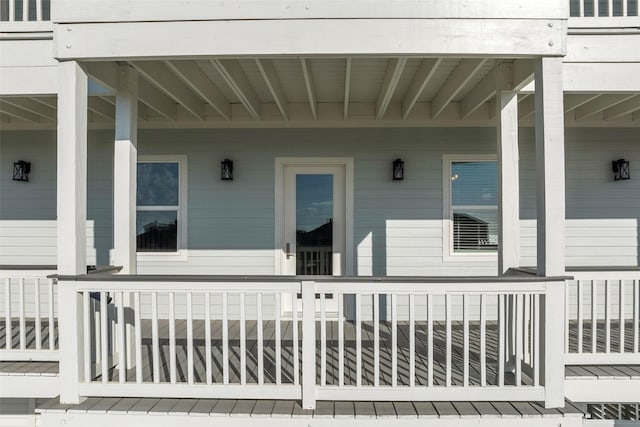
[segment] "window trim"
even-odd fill
[[[442,166],[443,198],[443,216],[442,231],[443,229],[442,241],[443,261],[454,262],[497,262],[498,251],[480,251],[476,253],[464,252],[466,253],[454,252],[453,247],[453,225],[451,203],[451,167],[453,162],[497,162],[497,156],[494,154],[449,154],[443,155]]]
[[[143,155],[137,157],[136,168],[138,163],[178,163],[179,182],[178,195],[177,218],[178,222],[177,245],[177,252],[139,252],[136,250],[137,261],[187,261],[187,245],[188,241],[187,236],[188,223],[187,206],[187,155]],[[142,206],[138,207],[136,201],[136,212],[141,211],[170,210],[171,206]]]

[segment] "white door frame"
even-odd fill
[[[353,204],[354,188],[353,184],[354,170],[354,163],[353,158],[335,157],[276,157],[275,162],[274,203],[274,275],[282,275],[283,257],[285,256],[283,248],[284,186],[284,166],[335,166],[344,167],[345,173],[345,268],[342,275],[350,276],[354,274],[353,239],[353,217],[354,211]]]

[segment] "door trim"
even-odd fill
[[[353,180],[354,176],[354,158],[340,157],[275,157],[274,203],[274,275],[282,275],[283,240],[282,242],[284,203],[284,166],[308,166],[312,165],[329,166],[340,166],[345,168],[345,267],[344,276],[354,276],[353,240],[354,190]]]

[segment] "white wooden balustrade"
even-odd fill
[[[526,281],[520,282],[449,283],[346,281],[265,281],[261,282],[185,281],[136,281],[123,280],[60,281],[61,289],[77,294],[78,325],[60,325],[68,330],[65,357],[76,358],[81,370],[78,384],[65,384],[65,374],[61,365],[62,386],[79,396],[121,396],[266,399],[302,399],[304,408],[314,408],[316,400],[550,400],[563,390],[552,390],[559,381],[550,377],[554,369],[543,369],[545,364],[562,363],[562,346],[553,347],[552,333],[562,337],[561,325],[544,325],[545,313],[562,312],[562,298],[551,300],[546,297],[552,286],[561,289],[563,282]],[[65,394],[63,400],[75,400],[71,394]]]
[[[571,0],[571,16],[580,17],[619,17],[638,16],[638,0]]]
[[[8,277],[3,279],[3,289],[0,296],[3,300],[0,304],[0,315],[3,320],[0,324],[0,360],[13,360],[54,361],[58,360],[58,342],[56,322],[57,318],[57,285],[53,279],[33,277]]]
[[[0,8],[0,21],[16,22],[37,21],[48,21],[50,14],[50,4],[52,0],[9,0],[6,2],[2,2],[4,6]]]
[[[568,365],[619,364],[640,364],[639,330],[640,314],[640,279],[590,280],[582,279],[567,282],[566,292],[565,341],[565,360]]]

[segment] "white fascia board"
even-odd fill
[[[52,21],[57,23],[86,22],[100,22],[194,20],[226,20],[303,19],[362,19],[385,18],[405,19],[410,18],[431,19],[470,18],[476,19],[507,18],[553,19],[567,17],[569,13],[568,2],[560,2],[556,0],[540,0],[533,2],[529,0],[432,0],[428,2],[413,1],[363,0],[338,1],[334,0],[318,0],[311,2],[280,0],[247,0],[237,1],[232,4],[223,0],[208,0],[204,8],[202,0],[182,0],[178,7],[176,2],[168,0],[95,0],[83,2],[76,0],[56,0],[56,7],[52,9]]]
[[[58,88],[58,77],[57,66],[47,66],[43,67],[0,67],[0,95],[4,96],[11,95],[21,96],[42,95],[53,95],[57,94]]]
[[[516,56],[559,56],[564,54],[566,21],[511,19],[489,20],[453,19],[359,19],[324,20],[221,21],[113,23],[91,23],[55,26],[55,56],[59,59],[84,59],[88,60],[122,58],[132,59],[221,57],[317,55],[321,56],[368,55],[393,56],[397,55]]]
[[[638,400],[638,390],[640,390],[640,380],[636,379],[623,378],[617,379],[601,379],[590,377],[567,377],[565,381],[565,396],[570,400],[576,402],[603,402],[601,403],[633,402]]]
[[[627,93],[640,92],[640,74],[640,62],[636,63],[569,63],[565,62],[563,66],[563,81],[564,85],[563,89],[565,92],[584,93],[597,92],[602,93],[606,92],[611,93]]]
[[[640,42],[640,30],[636,30],[636,34],[573,34],[567,36],[567,54],[564,60],[566,62],[640,62],[640,51],[637,47]]]

